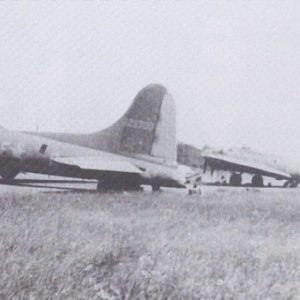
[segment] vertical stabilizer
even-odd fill
[[[157,84],[153,84],[145,87],[138,93],[129,109],[122,118],[113,125],[105,130],[97,133],[99,143],[102,138],[100,137],[104,135],[111,140],[110,144],[114,146],[113,152],[122,153],[132,156],[136,156],[137,154],[160,158],[169,162],[175,162],[177,158],[176,127],[176,113],[174,100],[165,87]]]

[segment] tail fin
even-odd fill
[[[169,162],[175,162],[177,158],[176,127],[176,116],[174,100],[165,87],[157,84],[153,84],[145,87],[138,93],[129,109],[122,118],[109,128],[94,134],[95,141],[98,149],[124,154],[131,156],[136,156],[137,154],[161,158]]]
[[[176,162],[177,158],[176,127],[176,113],[174,100],[165,87],[157,84],[153,84],[147,86],[140,91],[135,98],[131,106],[121,119],[111,126],[101,131],[90,134],[71,134],[42,132],[29,134],[37,135],[63,142],[82,146],[98,150],[121,154],[133,157],[138,157],[145,156],[162,160],[166,163],[171,163]]]

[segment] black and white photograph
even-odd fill
[[[241,299],[292,300],[300,298],[300,1],[295,0],[0,0],[0,300],[68,300],[103,300],[166,299],[237,300]]]

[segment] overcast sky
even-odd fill
[[[218,147],[247,146],[263,152],[279,154],[300,160],[300,1],[286,0],[230,0],[186,1],[182,0],[166,1],[129,0],[59,1],[0,1],[0,125],[12,129],[35,130],[37,122],[42,131],[91,132],[108,126],[123,114],[139,90],[148,83],[161,83],[167,87],[175,99],[177,107],[177,125],[178,139],[201,147],[205,144]]]

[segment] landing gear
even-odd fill
[[[1,170],[0,171],[0,176],[2,177],[2,181],[5,183],[12,183],[12,182],[14,179],[18,174],[20,172],[19,169],[13,168],[6,168]]]
[[[262,187],[264,186],[263,177],[260,175],[257,174],[253,176],[252,179],[252,186],[255,187]]]
[[[156,183],[154,184],[152,184],[152,191],[155,192],[159,191],[160,189],[160,185]]]
[[[201,186],[198,184],[196,183],[192,185],[193,186],[188,187],[188,194],[191,195],[196,194],[201,195],[202,193]]]
[[[223,174],[221,177],[221,184],[222,186],[226,186],[227,183],[226,182],[225,176]]]
[[[298,186],[299,185],[299,181],[293,180],[289,181],[286,181],[283,186],[283,187],[288,188],[294,188]]]
[[[241,186],[242,182],[242,178],[241,174],[233,173],[230,177],[229,182],[231,186]]]
[[[291,188],[295,188],[298,187],[299,183],[298,181],[292,181],[290,186]]]

